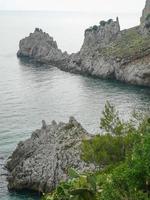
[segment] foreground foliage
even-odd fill
[[[101,120],[100,127],[102,130],[102,134],[94,136],[92,139],[83,141],[81,146],[82,150],[82,158],[87,162],[96,164],[98,170],[92,173],[78,174],[75,170],[71,169],[67,170],[70,177],[68,181],[60,183],[56,189],[56,190],[51,193],[44,196],[43,200],[150,200],[150,119],[148,116],[138,115],[134,115],[130,121],[126,122],[122,121],[119,117],[119,115],[115,108],[107,102],[104,110],[102,119]]]

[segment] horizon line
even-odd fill
[[[103,13],[101,14],[108,13],[114,14],[117,13],[121,13],[119,14],[124,13],[122,14],[128,13],[133,14],[137,13],[136,14],[140,12],[136,11],[123,11],[123,12],[121,11],[117,12],[103,11],[97,11],[83,10],[82,11],[78,10],[37,10],[39,9],[35,10],[25,9],[26,10],[14,9],[7,10],[3,9],[0,9],[0,13],[2,11],[6,12],[5,11],[7,12],[8,11],[27,12],[72,12],[76,13],[74,12],[89,13],[97,13],[95,14],[99,13]]]

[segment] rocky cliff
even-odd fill
[[[70,57],[68,65],[66,65],[66,70],[68,71],[86,74],[93,75],[105,78],[108,78],[113,77],[113,72],[112,63],[114,62],[113,58],[112,60],[108,60],[105,55],[99,53],[99,50],[110,46],[111,42],[112,42],[118,38],[119,38],[120,34],[120,27],[118,17],[116,21],[114,21],[111,19],[105,22],[106,21],[102,21],[101,20],[100,25],[91,27],[86,30],[85,31],[85,39],[80,51],[76,54],[72,54]]]
[[[17,52],[17,56],[20,57],[26,57],[34,60],[38,62],[47,63],[47,62],[55,65],[59,63],[60,66],[63,62],[65,62],[68,56],[68,55],[66,52],[62,53],[63,52],[59,49],[58,48],[56,41],[54,41],[52,37],[48,34],[42,31],[42,30],[38,28],[37,27],[33,33],[32,33],[27,37],[21,40],[19,44],[19,51]]]
[[[146,0],[145,9],[144,7],[141,19],[141,30],[144,35],[150,34],[150,0]]]
[[[47,37],[45,37],[45,33],[40,33],[40,37],[36,31],[27,38],[21,40],[20,45],[20,49],[18,53],[19,56],[26,56],[32,58],[37,61],[44,61],[52,63],[53,60],[55,65],[61,69],[69,72],[85,74],[96,76],[102,78],[107,78],[116,79],[125,82],[133,84],[146,86],[150,86],[150,0],[147,0],[141,19],[141,22],[139,26],[129,29],[121,31],[118,17],[115,22],[111,19],[107,21],[101,21],[100,25],[91,27],[85,31],[85,35],[84,42],[79,52],[70,55],[64,54],[58,49],[56,44],[52,39],[48,39],[52,41],[47,43]],[[41,34],[44,36],[41,40]]]
[[[150,13],[150,1],[148,0],[146,0],[145,9],[144,7],[141,19],[141,23],[144,23],[147,17]]]
[[[140,26],[129,29],[118,32],[114,39],[104,46],[102,46],[97,43],[97,45],[93,46],[88,43],[83,45],[80,52],[76,54],[73,54],[70,58],[69,64],[66,66],[66,70],[79,73],[93,75],[102,78],[107,78],[116,79],[125,82],[133,84],[140,85],[150,86],[150,35],[142,35],[140,30]]]
[[[8,183],[9,181],[8,188],[11,189],[19,190],[24,189],[28,189],[37,191],[42,192],[48,192],[55,188],[58,183],[63,180],[67,180],[67,169],[72,167],[82,172],[88,170],[93,170],[95,166],[86,164],[80,157],[80,145],[83,138],[91,137],[81,125],[71,116],[68,123],[63,123],[61,122],[57,124],[54,120],[51,125],[47,125],[43,120],[42,128],[33,132],[31,138],[30,138],[23,142],[20,142],[7,163],[7,169],[9,170]]]
[[[80,51],[81,54],[84,53],[85,50],[90,50],[92,48],[96,48],[97,46],[101,47],[101,48],[106,46],[107,45],[116,38],[120,31],[119,19],[117,17],[116,21],[114,21],[111,19],[105,22],[106,21],[102,21],[101,20],[100,25],[96,26],[96,25],[85,30],[84,41],[84,42]]]

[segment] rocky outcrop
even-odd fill
[[[54,41],[52,37],[48,36],[50,35],[46,33],[41,30],[42,29],[36,28],[34,32],[32,33],[27,37],[21,40],[19,44],[19,51],[17,52],[17,56],[20,57],[27,57],[34,60],[35,61],[45,63],[57,64],[61,65],[64,61],[65,62],[68,57],[68,55],[66,52],[62,53],[63,52],[59,49],[58,48],[56,41]]]
[[[42,43],[38,36],[37,31],[27,38],[26,38],[20,42],[20,49],[18,55],[24,55],[33,58],[37,61],[45,61],[50,62],[55,60],[55,64],[57,64],[57,67],[63,70],[75,73],[86,74],[103,78],[109,78],[137,85],[150,86],[150,0],[147,0],[141,19],[141,23],[139,26],[129,29],[121,31],[118,17],[115,22],[111,19],[107,21],[101,21],[100,25],[91,27],[85,31],[85,35],[84,42],[79,52],[70,55],[62,54],[60,50],[57,49],[56,43],[52,45],[48,46],[47,44],[47,40],[43,36]],[[48,56],[45,52],[45,45],[48,53]],[[55,48],[56,54],[51,54]],[[46,34],[41,31],[40,35]],[[36,49],[40,49],[37,52]],[[30,56],[30,51],[32,52]]]
[[[119,19],[117,17],[116,21],[114,21],[111,19],[105,22],[106,21],[101,21],[99,26],[94,26],[85,30],[84,38],[84,42],[80,51],[80,54],[84,54],[85,51],[91,51],[91,48],[97,48],[97,46],[101,48],[104,47],[114,40],[115,40],[120,31]]]
[[[150,13],[150,0],[146,0],[145,9],[144,7],[141,19],[141,23],[144,23],[147,17]]]
[[[146,0],[146,4],[144,9],[143,10],[142,16],[141,19],[141,30],[144,35],[150,34],[150,0]]]
[[[142,35],[140,30],[140,26],[126,30],[122,31],[116,31],[110,38],[105,44],[98,42],[93,45],[93,42],[89,40],[85,39],[84,45],[82,46],[81,51],[76,54],[73,54],[70,58],[69,63],[66,70],[68,71],[91,75],[96,76],[102,78],[107,78],[116,79],[125,82],[137,85],[141,85],[150,86],[150,35]],[[99,38],[99,41],[106,37],[104,36],[100,36],[103,38]],[[92,30],[91,34],[95,35],[94,31]],[[112,31],[112,27],[111,30]]]
[[[61,122],[57,124],[54,120],[50,125],[46,125],[45,121],[42,121],[42,128],[33,132],[31,138],[30,138],[23,142],[20,142],[7,163],[7,169],[9,170],[8,183],[9,181],[8,188],[11,189],[19,190],[24,189],[28,189],[37,191],[42,192],[48,192],[55,188],[58,183],[63,180],[67,180],[67,169],[72,167],[80,171],[93,170],[95,166],[86,164],[80,157],[80,147],[82,139],[91,137],[81,125],[71,116],[68,123],[63,123]]]
[[[67,64],[63,69],[64,70],[75,73],[85,74],[97,76],[103,78],[114,78],[114,68],[112,65],[114,62],[114,60],[109,58],[109,59],[104,55],[103,57],[103,54],[99,54],[98,50],[105,47],[110,45],[110,43],[120,37],[120,32],[121,34],[119,22],[118,17],[115,22],[111,19],[105,22],[106,21],[101,21],[99,26],[96,26],[96,25],[85,30],[85,35],[84,42],[82,46],[80,51],[77,53],[70,55],[68,62],[68,66]]]
[[[114,21],[111,19],[106,22],[105,21],[101,21],[99,26],[94,26],[86,30],[85,31],[85,39],[80,51],[76,54],[72,54],[70,57],[68,65],[66,66],[68,71],[86,74],[97,76],[104,78],[113,78],[114,73],[114,69],[112,64],[114,63],[114,60],[109,58],[109,59],[104,55],[99,53],[98,50],[110,45],[110,43],[120,36],[120,27],[118,17],[116,21]]]

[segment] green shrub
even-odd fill
[[[150,200],[150,118],[146,116],[140,115],[134,115],[133,119],[126,123],[120,120],[118,113],[112,105],[107,102],[104,110],[102,119],[101,124],[102,129],[106,135],[98,135],[89,140],[84,140],[82,146],[82,155],[83,159],[87,161],[103,167],[97,171],[89,173],[80,174],[73,169],[69,169],[68,173],[70,177],[68,181],[60,183],[56,189],[51,193],[44,196],[42,200]]]
[[[70,170],[71,174],[70,178],[67,182],[63,182],[59,184],[59,185],[53,193],[48,194],[43,197],[43,200],[96,200],[96,180],[95,175],[89,174],[85,175],[85,174],[76,175],[79,174],[74,170],[72,169]]]
[[[146,17],[146,20],[150,20],[150,15],[149,13]]]
[[[96,31],[98,28],[98,26],[94,25],[92,29]]]
[[[106,22],[109,24],[114,21],[111,19],[110,19]]]
[[[104,21],[100,21],[99,25],[100,23],[100,26],[105,26],[106,24],[106,22]]]

